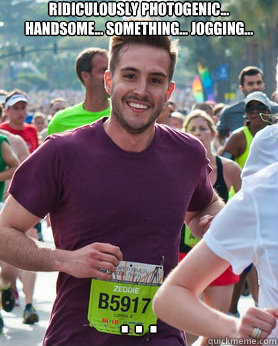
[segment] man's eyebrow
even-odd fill
[[[139,70],[133,67],[128,67],[128,66],[123,68],[122,67],[121,72],[126,72],[130,71],[138,73],[139,71]],[[155,76],[159,76],[164,78],[168,78],[166,74],[162,72],[151,72],[150,75]]]

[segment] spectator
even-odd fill
[[[183,131],[183,126],[185,117],[179,112],[172,112],[169,119],[169,126],[177,130]]]

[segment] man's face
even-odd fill
[[[123,47],[120,52],[118,62],[113,75],[108,70],[105,75],[105,79],[106,89],[111,96],[112,108],[112,114],[117,120],[120,125],[129,133],[141,133],[154,123],[156,119],[162,111],[164,103],[169,99],[174,88],[174,83],[169,81],[169,74],[170,58],[167,52],[163,49],[142,44],[130,44]]]
[[[95,54],[92,59],[91,64],[92,68],[90,73],[88,73],[89,77],[90,85],[92,89],[92,90],[96,89],[105,91],[104,84],[104,74],[108,67],[108,59],[105,55],[99,54]]]
[[[254,100],[252,101],[251,101],[246,105],[245,112],[246,115],[248,120],[249,120],[251,125],[256,125],[260,126],[263,125],[267,125],[267,122],[266,122],[261,118],[260,113],[266,114],[270,114],[270,110],[262,103],[258,101]]]
[[[6,109],[6,114],[8,115],[10,123],[19,126],[23,126],[24,122],[26,118],[27,110],[27,106],[26,102],[20,101],[18,102],[12,106],[8,107],[7,111]]]
[[[39,133],[41,131],[45,128],[45,119],[42,117],[37,117],[36,119],[35,117],[34,124],[37,129]]]
[[[249,76],[245,76],[243,82],[243,86],[240,86],[240,89],[243,93],[246,96],[252,92],[255,91],[260,91],[264,92],[265,88],[265,86],[262,75],[260,73],[255,75]]]

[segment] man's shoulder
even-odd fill
[[[10,130],[10,126],[8,122],[6,122],[8,121],[4,122],[0,124],[0,128],[8,130],[9,128]]]
[[[222,114],[236,113],[240,113],[239,112],[243,114],[244,112],[244,102],[242,99],[242,101],[235,103],[231,105],[228,105],[223,109]]]
[[[84,125],[77,128],[71,129],[64,132],[55,133],[48,136],[47,138],[48,138],[55,141],[58,145],[63,145],[64,143],[67,145],[70,143],[78,143],[80,139],[81,140],[89,135],[91,139],[99,128],[98,124],[100,120],[90,124]]]
[[[256,189],[258,188],[260,183],[261,183],[263,188],[265,186],[267,182],[271,184],[272,184],[273,189],[275,186],[277,189],[278,185],[278,162],[275,162],[261,169],[257,172],[249,175],[244,178],[243,181],[249,182],[248,187],[249,185],[253,191],[254,189],[254,185],[255,187],[256,185]],[[253,183],[257,183],[255,185]]]
[[[245,126],[241,127],[233,131],[230,138],[241,139],[241,138],[245,138]]]
[[[24,125],[23,129],[28,129],[28,130],[37,132],[37,128],[32,124],[24,123]]]
[[[164,141],[169,140],[167,141],[172,142],[181,146],[190,146],[190,150],[193,150],[194,147],[197,150],[204,150],[204,147],[200,140],[194,136],[188,133],[183,132],[172,128],[167,125],[158,124],[156,125],[159,129],[159,133],[163,140]]]

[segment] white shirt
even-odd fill
[[[278,307],[278,161],[268,166],[256,173],[244,178],[242,188],[227,204],[224,208],[215,218],[212,223],[210,228],[204,236],[204,240],[206,244],[215,254],[231,263],[234,272],[240,274],[250,263],[254,263],[257,269],[260,281],[259,300],[259,307],[264,308],[273,308]],[[278,338],[278,322],[271,336],[272,337]]]
[[[258,132],[257,132],[251,144],[250,148],[249,155],[242,171],[241,177],[244,178],[259,171],[261,169],[275,162],[278,162],[278,124],[273,124],[275,125],[267,126]]]

